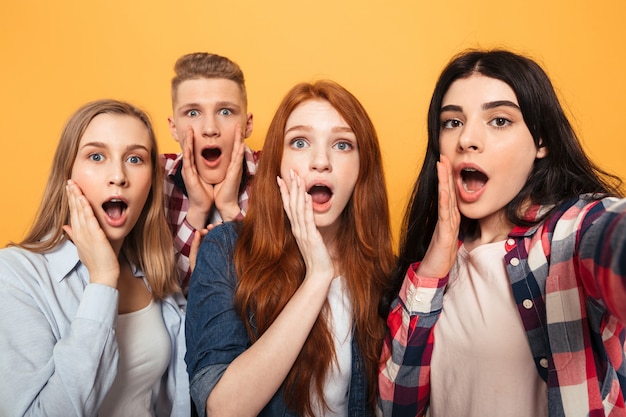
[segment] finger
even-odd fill
[[[183,173],[184,175],[186,170],[190,174],[195,174],[196,171],[195,166],[195,160],[193,152],[193,140],[194,134],[192,126],[188,126],[185,130],[182,144],[183,158]]]
[[[281,196],[283,204],[283,208],[290,222],[292,221],[290,207],[290,196],[289,189],[285,181],[281,177],[277,176],[277,182]]]
[[[457,210],[457,198],[456,191],[453,174],[453,170],[452,165],[449,159],[445,156],[441,154],[441,161],[446,170],[447,178],[447,186],[449,198],[449,202],[450,212],[453,216]]]
[[[235,127],[235,133],[234,135],[235,139],[231,157],[231,165],[241,166],[243,161],[245,146],[243,140],[243,134],[241,130],[241,127],[238,123]]]

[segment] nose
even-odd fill
[[[480,123],[474,123],[467,121],[463,126],[459,138],[458,144],[460,152],[469,151],[482,151],[482,138],[480,130]]]
[[[309,167],[313,170],[320,172],[328,171],[332,171],[332,166],[327,150],[322,148],[319,148],[314,150],[311,161],[311,166]]]
[[[201,130],[203,137],[210,137],[219,136],[220,131],[217,123],[216,118],[211,115],[207,115],[203,120]]]
[[[112,164],[111,169],[109,175],[109,185],[114,185],[124,187],[127,185],[128,181],[125,169],[122,163],[115,163],[117,164]]]

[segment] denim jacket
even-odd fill
[[[190,379],[190,392],[199,415],[204,417],[207,398],[231,362],[252,344],[243,323],[233,307],[234,294],[237,281],[232,257],[237,235],[238,222],[230,222],[215,228],[204,238],[198,253],[196,266],[193,272],[188,298],[186,329],[187,351],[185,358]],[[354,337],[352,343],[352,372],[349,396],[349,417],[363,417],[369,414],[367,406],[367,383],[362,356]],[[298,417],[294,412],[287,409],[281,388],[272,398],[259,415],[275,417]]]

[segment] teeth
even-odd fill
[[[477,170],[473,168],[464,168],[463,171],[472,172],[477,172]]]

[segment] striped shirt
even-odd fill
[[[625,416],[626,365],[624,351],[626,312],[626,199],[606,198],[594,202],[584,195],[559,206],[544,222],[532,227],[515,227],[508,236],[504,259],[513,294],[526,334],[537,371],[547,385],[549,416]],[[385,342],[379,376],[380,410],[384,416],[423,416],[428,408],[430,392],[430,363],[435,343],[433,330],[443,306],[443,296],[449,278],[427,278],[416,275],[418,264],[414,263],[408,270],[398,296],[392,305],[387,322],[390,331]],[[544,208],[534,207],[535,214]]]

